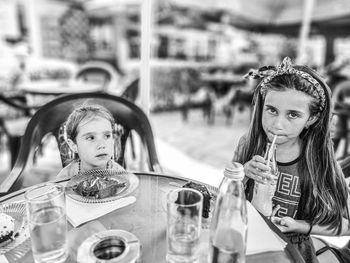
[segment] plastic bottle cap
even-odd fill
[[[233,162],[225,166],[224,176],[229,177],[227,178],[233,179],[240,180],[244,178],[244,170],[243,165],[237,162]]]

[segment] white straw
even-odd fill
[[[268,153],[267,166],[269,166],[271,157],[272,157],[274,145],[275,145],[277,137],[277,135],[274,135],[273,140],[272,142]]]

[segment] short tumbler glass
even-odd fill
[[[199,255],[198,256],[199,241],[201,229],[201,222],[203,202],[203,196],[199,191],[188,188],[180,188],[170,191],[167,195],[167,257],[166,255],[167,262],[197,262]]]
[[[63,185],[49,183],[34,186],[25,193],[25,197],[27,210],[27,214],[29,225],[33,256],[36,263],[49,262],[64,262],[68,256],[67,227],[65,203],[65,194]]]

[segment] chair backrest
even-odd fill
[[[26,99],[24,96],[20,96],[8,97],[2,94],[0,94],[0,103],[10,107],[20,112],[24,115],[26,116],[30,116],[31,115],[31,111],[35,109],[34,107],[31,107],[26,104]]]
[[[7,193],[20,176],[29,160],[32,160],[33,155],[45,135],[51,133],[55,135],[57,139],[61,126],[75,107],[88,100],[92,103],[97,103],[107,108],[112,114],[116,120],[116,122],[124,128],[124,133],[121,138],[122,148],[123,150],[130,130],[133,130],[140,136],[142,143],[147,150],[148,156],[148,166],[151,171],[161,172],[154,141],[152,129],[148,119],[144,112],[140,108],[130,101],[123,98],[108,94],[102,93],[81,93],[77,94],[63,95],[48,103],[38,110],[31,119],[26,129],[21,145],[20,151],[14,167],[8,176],[0,186],[0,193]],[[117,160],[121,163],[122,159]]]
[[[333,93],[332,98],[334,106],[334,114],[338,116],[338,120],[335,126],[335,133],[333,139],[334,147],[337,152],[339,152],[338,147],[341,140],[344,140],[345,144],[343,148],[343,152],[341,154],[341,158],[343,158],[349,154],[348,147],[350,143],[350,129],[349,125],[350,115],[350,81],[343,81],[336,86]]]
[[[121,94],[120,96],[129,100],[133,102],[135,102],[138,96],[139,92],[139,78],[136,78],[130,83],[129,84]]]
[[[95,61],[91,61],[82,65],[79,69],[75,77],[76,80],[81,80],[84,82],[88,82],[97,83],[102,85],[102,90],[106,91],[112,89],[113,89],[117,86],[118,78],[118,74],[116,70],[109,64],[105,62]]]

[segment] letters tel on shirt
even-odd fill
[[[276,215],[280,217],[289,216],[294,218],[297,212],[299,202],[301,194],[300,187],[300,179],[298,175],[293,175],[283,172],[279,172],[276,190],[275,194],[273,198],[273,206],[279,205],[281,208],[277,211]]]

